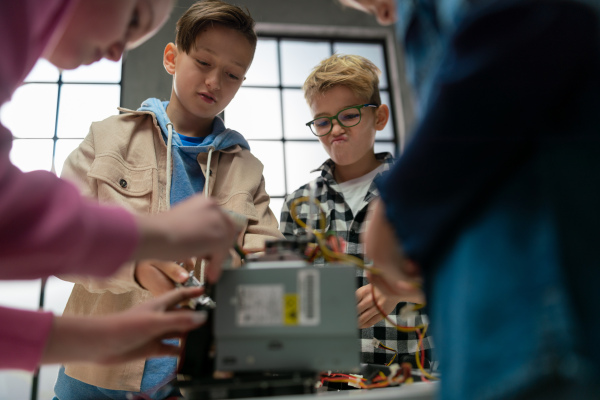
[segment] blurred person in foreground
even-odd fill
[[[152,217],[133,214],[121,208],[102,206],[82,198],[74,186],[45,171],[23,173],[10,162],[9,155],[12,144],[12,134],[0,124],[0,279],[30,279],[59,274],[110,276],[126,261],[149,259],[182,259],[195,256],[209,259],[207,279],[214,282],[219,276],[221,263],[228,255],[237,233],[233,222],[213,201],[196,196],[169,211]],[[0,2],[0,51],[5,55],[0,62],[0,105],[8,101],[40,57],[44,57],[58,68],[71,69],[105,58],[118,61],[125,50],[136,46],[158,31],[167,19],[174,4],[174,0],[24,0]],[[190,311],[168,312],[185,299],[198,296],[202,290],[192,289],[171,293],[123,313],[94,318],[86,317],[55,317],[51,312],[36,312],[0,307],[0,368],[32,370],[44,363],[79,362],[111,363],[153,356],[178,354],[179,348],[161,343],[165,337],[177,337],[201,324],[206,316]],[[180,267],[165,271],[156,271],[157,282],[181,282],[187,278],[185,269]]]
[[[428,301],[442,371],[441,399],[597,399],[600,388],[596,377],[600,370],[600,323],[595,310],[600,304],[600,253],[595,250],[600,222],[600,113],[600,3],[589,1],[446,1],[340,0],[343,4],[374,14],[381,24],[395,23],[417,103],[417,125],[403,155],[389,174],[378,182],[382,200],[372,205],[373,217],[364,237],[366,252],[383,274],[369,277],[381,291],[393,294],[416,292],[422,281]]]

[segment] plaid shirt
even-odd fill
[[[368,204],[380,194],[374,182],[372,182],[357,214],[354,215],[344,198],[333,175],[335,164],[329,159],[313,172],[321,171],[321,175],[309,184],[304,185],[294,192],[287,196],[281,212],[280,229],[287,239],[305,234],[305,229],[299,226],[293,219],[290,212],[290,206],[295,199],[310,195],[310,187],[312,186],[315,198],[320,202],[326,216],[326,231],[332,231],[347,242],[346,253],[364,259],[363,247],[359,240],[359,236],[366,228]],[[410,353],[415,354],[418,340],[416,333],[407,333],[401,332],[388,322],[383,320],[370,327],[361,330],[361,362],[372,364],[386,364],[393,357],[394,353],[373,347],[373,338],[378,339],[383,344],[398,351],[399,356]],[[427,316],[423,314],[406,320],[399,317],[400,309],[407,303],[399,303],[388,316],[399,325],[412,326],[428,322]],[[395,161],[391,153],[378,153],[375,157],[384,164],[384,172],[388,171]],[[306,223],[310,214],[310,205],[306,202],[299,205],[297,209],[299,219]],[[357,288],[368,284],[364,271],[357,268]],[[426,337],[423,342],[425,350],[433,347],[429,337]],[[314,263],[322,266],[324,262],[322,258]]]

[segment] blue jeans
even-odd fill
[[[582,150],[569,154],[569,144],[560,144],[557,148],[542,152],[527,165],[461,233],[435,270],[429,272],[426,277],[432,329],[441,363],[441,400],[485,399],[597,399],[600,395],[600,386],[597,377],[600,372],[600,320],[597,315],[600,304],[600,253],[591,244],[598,236],[598,198],[600,162],[592,146],[587,152]],[[581,171],[579,176],[568,170]],[[575,208],[572,198],[579,199]]]
[[[147,359],[145,366],[141,384],[141,392],[133,393],[138,395],[143,394],[154,400],[160,400],[168,398],[172,396],[180,396],[178,389],[170,387],[162,387],[168,383],[169,377],[174,376],[176,369],[176,357],[164,357],[162,358]],[[85,383],[70,377],[65,374],[64,367],[61,367],[55,386],[55,396],[53,400],[100,400],[104,399],[119,400],[128,400],[127,394],[131,392],[126,391],[106,389]]]

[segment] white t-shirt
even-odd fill
[[[338,184],[339,188],[343,195],[346,202],[352,211],[353,215],[355,215],[360,211],[362,203],[375,176],[383,170],[384,165],[383,164],[372,171],[358,178],[341,183]]]

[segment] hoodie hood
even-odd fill
[[[211,147],[215,150],[223,150],[238,145],[245,149],[250,150],[250,146],[244,137],[238,132],[234,130],[226,128],[223,121],[219,116],[214,117],[211,133],[207,136],[196,146],[185,146],[182,142],[178,133],[174,130],[172,140],[173,145],[180,148],[190,155],[208,151]],[[149,98],[143,102],[141,106],[137,111],[148,111],[154,113],[161,130],[165,143],[167,143],[168,135],[167,125],[170,121],[166,111],[169,101],[161,101],[156,98]]]
[[[153,113],[160,127],[163,139],[167,145],[166,172],[167,179],[166,184],[167,204],[172,205],[184,200],[196,193],[202,192],[211,175],[210,162],[213,152],[218,151],[225,151],[229,149],[236,149],[238,145],[243,149],[250,149],[248,143],[240,133],[226,128],[222,119],[218,117],[214,117],[211,132],[205,137],[196,138],[181,136],[185,139],[182,143],[180,135],[175,131],[166,112],[169,102],[151,98],[143,102],[138,111]],[[198,162],[199,153],[208,153],[207,162],[207,176],[206,178]],[[204,195],[209,195],[207,190]],[[168,128],[171,127],[171,135]]]

